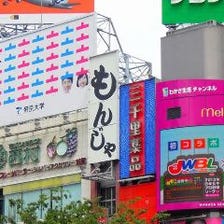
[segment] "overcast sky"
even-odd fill
[[[160,78],[161,77],[160,60],[160,37],[164,36],[167,30],[161,23],[161,0],[141,0],[137,1],[129,0],[95,0],[95,11],[103,15],[111,18],[122,46],[124,52],[136,57],[152,63],[153,72],[153,76]]]

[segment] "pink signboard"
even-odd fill
[[[224,80],[175,80],[173,81],[162,82],[157,84],[157,104],[159,120],[158,125],[157,123],[159,129],[167,129],[171,128],[188,126],[212,124],[223,124],[224,112]],[[171,118],[177,116],[178,116],[178,119]],[[171,116],[168,120],[168,116]]]
[[[223,224],[223,220],[224,222],[223,218],[215,218],[217,217],[213,218],[214,217],[210,218],[204,218],[200,217],[202,218],[198,217],[200,218],[186,219],[188,220],[178,221],[172,221],[168,223],[173,224]]]
[[[157,132],[156,141],[158,152],[158,159],[157,170],[159,174],[158,186],[159,210],[170,210],[189,209],[224,208],[223,186],[224,148],[224,140],[223,136],[224,130],[224,99],[223,80],[176,80],[174,81],[162,82],[157,84],[157,103],[156,107],[157,115]]]

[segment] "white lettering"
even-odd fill
[[[204,3],[206,0],[188,0],[190,4],[191,3],[195,4],[196,3],[197,4]],[[171,0],[171,4],[177,4],[183,1],[184,0]],[[218,0],[207,0],[209,2],[207,3],[214,3],[220,1]]]
[[[201,3],[205,2],[205,0],[189,0],[189,3]]]
[[[135,164],[130,165],[129,169],[131,172],[136,171],[142,170],[141,169],[141,164],[139,163]]]
[[[171,4],[176,4],[181,2],[183,0],[171,0]]]

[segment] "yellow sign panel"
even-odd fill
[[[9,186],[3,187],[3,191],[4,195],[6,195],[21,192],[29,191],[33,191],[39,189],[43,189],[56,187],[64,185],[72,184],[81,182],[81,178],[80,174],[73,174],[71,175],[64,176],[60,177],[56,177],[47,179],[45,179],[34,181],[18,184],[11,185]]]

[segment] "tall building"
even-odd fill
[[[157,92],[156,96],[157,108],[157,128],[156,132],[157,136],[157,144],[156,148],[159,153],[158,176],[158,183],[157,188],[159,197],[158,204],[158,211],[168,211],[171,215],[167,223],[192,223],[197,220],[201,223],[215,223],[219,224],[223,223],[223,155],[223,141],[222,137],[223,119],[222,107],[223,97],[223,48],[222,44],[223,38],[223,25],[218,22],[223,22],[223,16],[219,13],[223,6],[222,2],[202,1],[164,1],[163,8],[163,24],[170,28],[165,37],[161,38],[161,58],[162,80],[157,85]],[[195,23],[190,25],[186,23]]]

